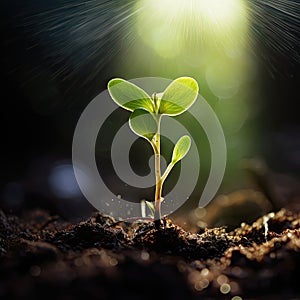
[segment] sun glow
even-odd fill
[[[188,44],[192,43],[201,44],[206,47],[211,44],[217,47],[241,43],[245,43],[247,27],[247,10],[243,0],[145,0],[141,0],[136,4],[139,10],[137,23],[138,25],[138,31],[143,40],[148,44],[160,55],[164,57],[173,57],[181,53]]]
[[[242,1],[238,0],[199,0],[194,1],[192,0],[193,4],[198,11],[201,12],[202,17],[207,19],[211,21],[211,23],[220,24],[218,25],[226,26],[227,24],[234,25],[235,22],[239,21],[241,17],[244,18],[244,6]]]

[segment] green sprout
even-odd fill
[[[190,149],[191,144],[191,140],[188,135],[184,135],[179,139],[174,147],[171,161],[162,175],[161,169],[161,141],[160,137],[162,115],[166,115],[171,117],[179,115],[186,111],[195,101],[198,95],[199,88],[197,83],[193,78],[187,77],[180,77],[170,83],[163,93],[154,93],[151,97],[143,90],[137,86],[123,79],[117,78],[110,80],[108,84],[108,90],[112,98],[118,105],[127,110],[132,111],[129,120],[129,125],[132,131],[139,136],[147,140],[151,145],[153,149],[155,157],[155,175],[156,183],[154,207],[154,219],[160,221],[161,217],[161,202],[163,201],[162,192],[164,182],[176,163],[183,159]]]

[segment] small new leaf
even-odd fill
[[[172,82],[166,89],[162,94],[160,102],[159,113],[171,116],[175,116],[180,114],[187,110],[194,102],[197,98],[199,89],[197,82],[193,78],[187,77],[180,77]]]
[[[135,109],[131,114],[129,120],[129,125],[132,131],[138,135],[151,141],[158,129],[157,126],[157,122],[154,117],[151,113],[144,109]]]
[[[191,140],[189,136],[185,135],[178,140],[173,150],[172,161],[173,166],[175,164],[185,157],[189,150],[191,145]]]
[[[143,90],[137,86],[125,80],[118,78],[116,78],[109,81],[108,86],[108,90],[112,98],[118,105],[127,110],[133,111],[139,108],[143,108],[149,111],[149,112],[153,112],[153,102],[148,94]]]
[[[151,216],[154,216],[155,208],[153,203],[148,201],[146,201],[146,204],[149,209],[151,213]]]

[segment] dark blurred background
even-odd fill
[[[186,63],[186,58],[181,53],[176,58],[161,56],[134,34],[135,19],[131,16],[137,1],[87,1],[84,6],[78,1],[31,1],[3,0],[1,4],[1,119],[1,167],[0,200],[1,207],[9,212],[20,213],[24,208],[41,207],[71,219],[82,218],[90,214],[94,209],[83,197],[74,178],[71,161],[72,139],[77,120],[87,104],[106,87],[107,81],[115,76],[127,78],[154,76],[172,78],[183,75],[190,75],[199,78],[202,94],[216,111],[223,125],[228,145],[228,165],[220,193],[229,193],[239,189],[250,188],[267,189],[266,193],[279,185],[289,186],[291,190],[297,189],[300,167],[300,142],[299,95],[300,72],[299,65],[299,3],[291,1],[280,2],[286,13],[263,5],[258,1],[249,1],[253,19],[248,34],[252,40],[250,47],[251,64],[256,66],[254,75],[243,84],[237,93],[223,100],[211,91],[210,86],[204,82],[210,78],[200,74],[206,65]],[[235,118],[246,113],[245,120],[238,120],[239,125],[235,128]],[[272,30],[274,17],[281,28]],[[217,60],[217,53],[207,63]],[[199,48],[189,45],[193,53]],[[284,180],[273,175],[284,174]],[[203,47],[198,51],[202,58]],[[259,6],[259,18],[255,13]],[[245,98],[240,106],[238,100]],[[138,58],[136,52],[143,53]],[[187,50],[185,55],[192,57]]]

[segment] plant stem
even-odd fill
[[[163,184],[165,180],[174,166],[175,165],[172,161],[167,167],[167,168],[161,178],[162,184]]]
[[[155,145],[154,149],[155,155],[155,174],[156,180],[155,201],[155,208],[154,219],[160,222],[161,216],[161,204],[162,198],[161,200],[162,190],[162,184],[163,184],[161,176],[161,168],[160,163],[161,165],[160,158],[160,128],[161,116],[158,116],[157,121],[158,125],[157,128],[157,132],[155,136]]]

